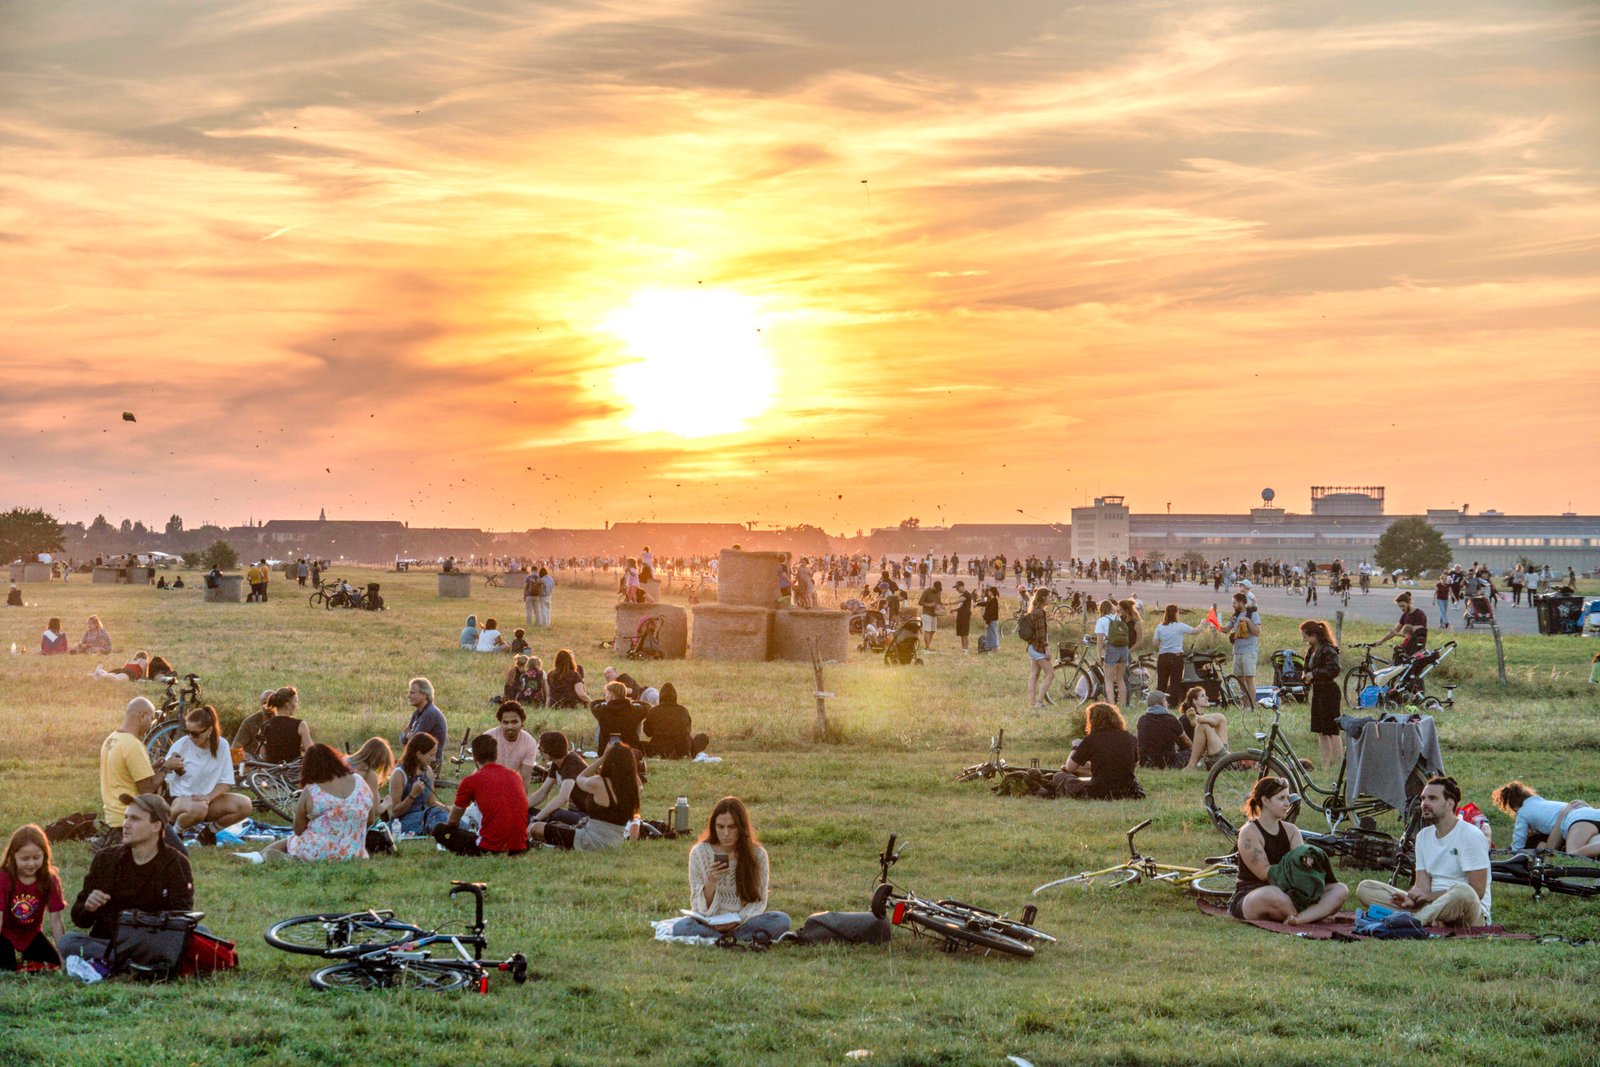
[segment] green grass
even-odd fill
[[[111,984],[86,989],[61,977],[0,981],[0,1045],[5,1063],[458,1062],[745,1064],[843,1062],[847,1050],[872,1049],[871,1064],[1001,1063],[1012,1053],[1037,1063],[1592,1062],[1600,1025],[1583,1006],[1600,973],[1600,950],[1508,942],[1349,945],[1303,942],[1201,915],[1190,900],[1160,887],[1042,897],[1039,924],[1062,938],[1030,962],[943,955],[901,932],[888,948],[779,949],[762,956],[656,944],[645,924],[685,904],[685,845],[657,841],[602,855],[539,853],[518,861],[454,859],[413,843],[399,857],[334,867],[247,868],[215,849],[196,854],[197,905],[215,930],[241,943],[239,974],[155,989]],[[865,656],[828,668],[829,710],[844,743],[814,744],[810,665],[656,664],[634,672],[650,683],[673,680],[724,764],[653,766],[645,813],[657,817],[683,792],[698,823],[722,794],[745,797],[773,856],[773,904],[799,919],[813,910],[865,908],[875,873],[873,857],[891,830],[911,842],[896,876],[915,889],[1019,911],[1033,885],[1120,857],[1127,827],[1154,818],[1141,842],[1163,859],[1191,861],[1225,846],[1201,809],[1199,776],[1145,772],[1146,801],[1091,804],[995,798],[984,786],[952,784],[953,771],[981,758],[992,730],[1005,727],[1011,761],[1058,763],[1081,726],[1061,711],[1028,712],[1021,656],[958,657],[946,633],[924,668],[890,669]],[[456,651],[456,634],[467,611],[520,625],[519,593],[475,586],[472,601],[436,600],[431,575],[386,575],[387,614],[312,611],[280,581],[269,605],[201,605],[198,594],[87,585],[25,587],[32,607],[0,613],[0,646],[34,647],[46,616],[61,615],[75,637],[89,611],[102,614],[123,652],[146,647],[201,675],[229,727],[267,686],[294,683],[317,737],[337,743],[396,733],[408,714],[403,692],[413,673],[432,677],[453,728],[486,726],[505,660]],[[1595,692],[1586,682],[1593,644],[1566,638],[1507,638],[1511,687],[1496,684],[1490,638],[1472,633],[1440,674],[1459,684],[1458,707],[1440,718],[1447,765],[1484,809],[1492,786],[1519,775],[1555,796],[1592,795],[1600,765]],[[259,933],[272,919],[344,906],[387,906],[424,922],[452,916],[444,895],[451,877],[488,881],[491,950],[527,952],[540,981],[521,987],[498,981],[487,996],[317,995],[304,980],[316,961],[269,950]],[[96,806],[95,754],[131,689],[89,679],[92,660],[7,657],[0,681],[0,828]],[[608,593],[562,588],[553,632],[534,638],[547,664],[557,647],[572,647],[594,675],[614,656],[594,648],[611,631]],[[1600,905],[1497,887],[1496,917],[1512,929],[1600,938]],[[69,894],[76,893],[88,855],[75,843],[57,853]],[[1315,752],[1302,706],[1284,715],[1301,755]],[[1270,619],[1262,652],[1290,644],[1297,619]],[[580,733],[587,714],[542,713],[546,725]],[[1236,748],[1255,727],[1242,713],[1232,724]],[[1353,624],[1347,642],[1380,632]]]

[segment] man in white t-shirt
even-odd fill
[[[1462,796],[1454,779],[1435,775],[1426,785],[1420,799],[1424,827],[1416,838],[1416,874],[1411,891],[1401,891],[1392,885],[1374,880],[1362,881],[1355,894],[1364,905],[1378,905],[1412,912],[1423,925],[1480,926],[1492,923],[1492,883],[1488,845],[1482,831],[1455,815]]]

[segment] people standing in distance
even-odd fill
[[[1000,599],[998,589],[991,584],[985,588],[982,604],[982,620],[984,624],[984,633],[979,642],[979,653],[998,651],[1000,636],[999,620],[1000,616]]]
[[[770,883],[770,861],[766,850],[758,841],[747,807],[735,796],[721,798],[711,812],[706,829],[689,852],[688,865],[691,915],[680,918],[672,927],[672,937],[733,938],[737,944],[755,939],[775,940],[790,929],[791,921],[786,913],[768,910]],[[732,917],[712,926],[698,916],[710,918]]]
[[[535,625],[542,628],[549,628],[551,624],[551,606],[555,581],[546,568],[541,566],[538,571],[540,583],[542,587],[542,594],[535,605]]]
[[[931,649],[931,644],[937,628],[937,615],[942,609],[942,582],[936,580],[919,594],[919,603],[922,641],[925,649]]]
[[[1394,601],[1401,611],[1400,618],[1392,629],[1378,639],[1377,643],[1382,644],[1398,636],[1403,638],[1395,650],[1393,663],[1401,663],[1426,650],[1428,637],[1428,616],[1422,609],[1413,607],[1411,592],[1405,591],[1395,597]]]
[[[1190,634],[1197,632],[1199,628],[1179,620],[1181,610],[1177,604],[1170,603],[1164,608],[1163,621],[1157,625],[1154,632],[1157,643],[1157,689],[1168,695],[1168,706],[1178,703],[1184,671],[1184,640]]]
[[[1291,791],[1289,782],[1279,777],[1259,777],[1243,807],[1250,820],[1239,830],[1237,841],[1239,864],[1237,887],[1227,906],[1229,914],[1240,920],[1270,920],[1293,926],[1314,923],[1339,911],[1349,894],[1348,887],[1337,881],[1329,867],[1323,870],[1324,888],[1317,901],[1301,909],[1286,891],[1270,883],[1270,869],[1303,844],[1302,833],[1287,819],[1299,796]]]
[[[1454,927],[1476,927],[1492,923],[1492,883],[1488,844],[1481,830],[1456,816],[1462,793],[1452,777],[1435,776],[1426,783],[1420,798],[1423,827],[1415,841],[1415,878],[1409,892],[1376,880],[1364,880],[1355,893],[1361,904],[1394,908],[1414,914],[1423,927],[1439,923]]]
[[[1301,624],[1300,631],[1308,646],[1305,656],[1305,672],[1311,688],[1310,715],[1310,729],[1318,737],[1320,765],[1323,769],[1332,769],[1343,761],[1343,742],[1338,721],[1342,704],[1338,681],[1341,670],[1340,652],[1327,623],[1317,620],[1307,620]]]
[[[1236,592],[1232,599],[1233,612],[1227,627],[1233,650],[1233,675],[1240,682],[1246,709],[1255,709],[1255,677],[1258,661],[1259,640],[1261,632],[1260,617],[1258,611],[1245,592]]]
[[[957,599],[955,614],[955,630],[962,654],[970,654],[969,642],[974,600],[973,594],[966,589],[964,581],[957,579],[954,588]]]
[[[1048,589],[1040,589],[1033,594],[1029,611],[1024,615],[1028,634],[1025,648],[1030,667],[1029,686],[1029,708],[1036,709],[1042,707],[1049,701],[1049,687],[1054,677],[1054,663],[1049,653],[1049,621],[1045,606],[1048,595]],[[1019,620],[1019,635],[1023,629],[1023,623]]]

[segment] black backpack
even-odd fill
[[[878,918],[870,912],[840,912],[835,911],[810,914],[795,935],[795,939],[806,945],[830,943],[861,944],[883,944],[891,940],[892,928],[887,920]]]

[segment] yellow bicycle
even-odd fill
[[[1237,884],[1237,855],[1206,858],[1204,867],[1196,867],[1167,864],[1139,854],[1134,844],[1134,837],[1152,823],[1146,819],[1127,833],[1130,858],[1115,866],[1101,870],[1084,872],[1047,883],[1033,890],[1033,896],[1053,887],[1068,885],[1086,888],[1115,888],[1144,881],[1165,883],[1188,890],[1205,899],[1220,902],[1231,898]]]

